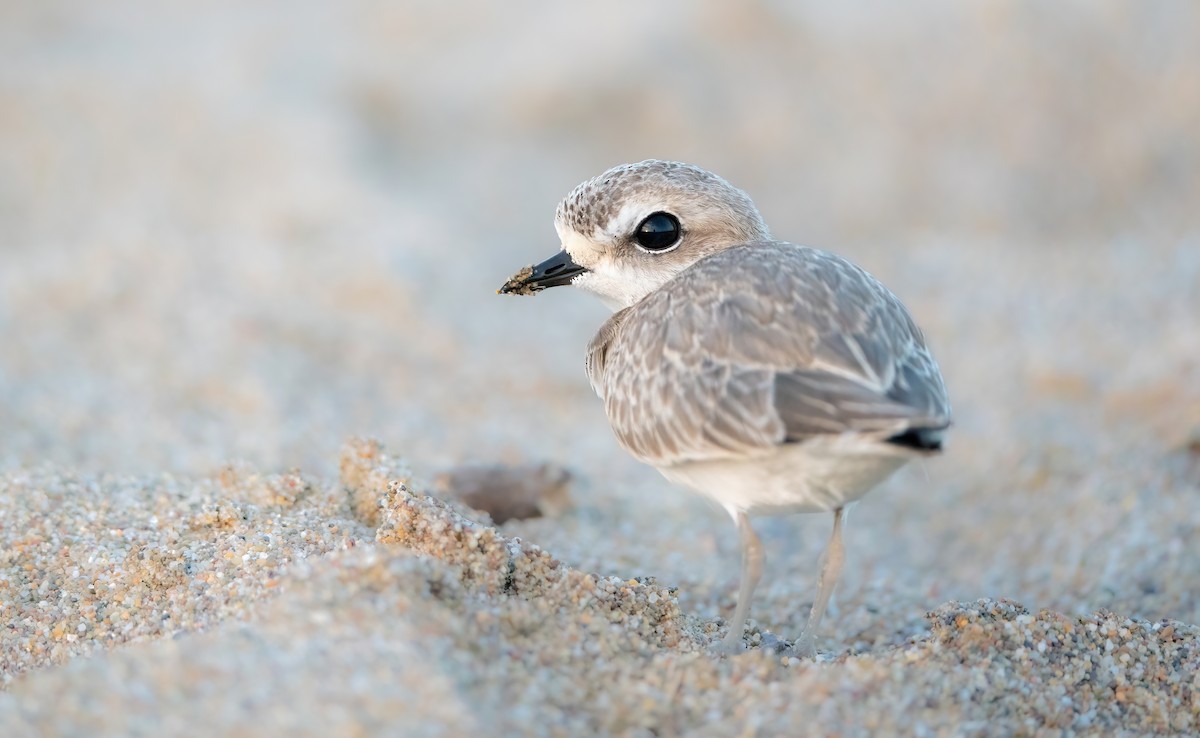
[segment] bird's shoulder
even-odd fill
[[[917,423],[945,424],[950,416],[942,378],[919,330],[904,305],[874,277],[852,263],[827,252],[781,242],[764,242],[734,247],[701,260],[638,303],[611,316],[588,347],[588,375],[624,445],[642,457],[664,459],[697,458],[762,448],[819,434],[850,431],[887,433]]]
[[[859,357],[876,366],[924,344],[924,336],[901,301],[876,278],[848,260],[828,252],[784,242],[772,241],[740,245],[702,259],[632,308],[620,321],[619,335],[627,340],[650,341],[660,333],[666,350],[699,352],[736,363],[770,366],[782,370],[804,368],[829,362],[837,364],[840,355],[857,351],[837,345],[846,337],[856,337],[867,357],[843,356],[858,364]]]

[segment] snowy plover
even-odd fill
[[[614,168],[576,187],[557,207],[555,223],[562,250],[539,265],[523,269],[501,288],[502,293],[529,294],[569,283],[595,294],[615,311],[590,342],[585,369],[622,447],[672,480],[711,498],[728,510],[739,530],[742,559],[738,601],[721,650],[740,650],[749,603],[763,570],[764,553],[749,516],[807,512],[833,512],[833,534],[822,558],[819,588],[805,628],[792,650],[799,655],[814,654],[814,637],[843,563],[842,528],[845,509],[912,458],[939,451],[951,411],[942,378],[919,329],[900,300],[864,270],[831,253],[774,240],[749,197],[718,176],[689,164],[652,160]]]

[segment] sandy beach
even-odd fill
[[[855,735],[1004,736],[1197,734],[1200,730],[1200,115],[1200,9],[1172,2],[1125,5],[924,2],[874,14],[814,5],[620,2],[591,10],[526,3],[453,9],[425,4],[176,5],[51,3],[0,8],[0,615],[0,735]],[[904,469],[855,507],[847,525],[847,564],[812,662],[757,649],[726,659],[710,654],[735,603],[738,545],[727,515],[634,462],[616,444],[583,372],[583,348],[607,312],[590,297],[564,289],[522,298],[494,294],[511,273],[554,252],[553,206],[573,185],[613,164],[653,156],[691,161],[719,172],[752,195],[776,236],[839,252],[882,278],[909,306],[941,363],[956,413],[945,455]],[[798,636],[813,596],[826,516],[762,520],[768,567],[753,604],[752,641]],[[492,477],[554,492],[537,517],[496,520],[454,498],[454,487]]]

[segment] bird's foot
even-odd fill
[[[742,632],[738,632],[731,629],[725,636],[718,641],[711,642],[708,649],[712,655],[720,657],[734,656],[745,652],[747,648]]]
[[[815,644],[815,640],[807,630],[795,641],[790,644],[781,641],[782,646],[776,650],[782,656],[786,656],[792,659],[801,660],[817,660],[818,654]]]

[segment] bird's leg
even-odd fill
[[[813,604],[805,629],[793,647],[792,652],[797,656],[807,658],[815,657],[815,633],[821,621],[844,562],[844,551],[842,539],[843,508],[839,508],[834,511],[834,526],[830,541],[821,557],[818,594]]]
[[[760,539],[751,526],[749,518],[745,512],[732,508],[728,509],[736,524],[739,535],[741,554],[741,565],[739,591],[734,614],[729,624],[729,630],[719,647],[719,651],[730,654],[740,652],[743,648],[743,631],[753,593],[762,575],[765,556]]]

